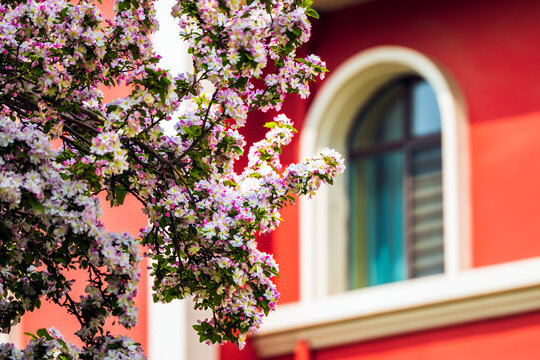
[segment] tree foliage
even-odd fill
[[[324,64],[316,55],[296,59],[296,49],[309,38],[310,25],[306,16],[316,16],[309,0],[247,0],[179,0],[172,10],[180,25],[180,37],[189,43],[195,72],[174,76],[159,67],[149,37],[158,27],[151,0],[119,0],[115,5],[114,17],[106,20],[90,0],[10,0],[0,3],[0,327],[7,332],[27,312],[37,309],[45,298],[65,307],[81,324],[77,334],[85,344],[80,350],[65,342],[57,330],[39,330],[23,352],[10,345],[0,345],[0,358],[135,359],[143,357],[140,346],[126,337],[114,337],[103,328],[108,317],[128,328],[136,324],[135,296],[137,292],[139,244],[143,244],[152,262],[154,301],[168,302],[191,295],[197,309],[211,309],[212,317],[194,326],[203,341],[215,343],[230,341],[243,346],[247,334],[259,328],[263,315],[274,309],[279,295],[271,279],[279,271],[271,255],[258,251],[255,236],[274,230],[280,221],[279,211],[298,195],[311,195],[323,183],[329,183],[344,166],[339,154],[327,149],[309,160],[283,168],[278,157],[295,132],[292,122],[282,114],[264,126],[269,128],[265,138],[248,148],[249,164],[239,173],[233,164],[244,154],[245,140],[239,132],[251,111],[278,109],[288,92],[308,96],[308,82],[324,75]],[[141,202],[150,224],[138,238],[106,231],[100,220],[101,210],[96,195],[105,191],[112,206],[121,206],[128,193]],[[127,84],[131,90],[129,96],[106,103],[99,87]],[[71,291],[74,280],[68,276],[70,269],[84,269],[87,284],[84,295],[75,299]],[[175,120],[175,134],[166,135],[159,124]],[[212,93],[202,92],[202,81],[210,81]],[[62,143],[58,149],[51,148],[51,140]]]

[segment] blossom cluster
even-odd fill
[[[0,133],[4,134],[0,148],[0,214],[3,220],[0,224],[1,240],[0,273],[0,323],[3,329],[8,329],[26,312],[40,307],[42,297],[58,302],[64,302],[70,311],[78,313],[81,325],[78,335],[84,339],[92,338],[100,331],[109,316],[114,312],[123,326],[130,327],[136,323],[136,310],[134,302],[140,275],[136,266],[140,258],[138,251],[138,242],[128,234],[107,233],[100,221],[101,209],[97,198],[92,195],[87,183],[69,178],[68,167],[63,167],[48,141],[33,123],[25,125],[12,111],[4,106],[0,118]],[[73,280],[65,277],[65,271],[74,267],[87,270],[89,283],[80,299],[74,299],[69,295]]]
[[[70,360],[88,359],[95,360],[121,360],[144,359],[140,346],[130,339],[123,336],[118,337],[104,336],[99,337],[92,347],[84,349],[80,349],[71,344],[66,342],[62,335],[56,329],[52,328],[48,330],[42,329],[38,330],[38,335],[29,334],[32,338],[27,347],[22,351],[16,349],[13,345],[8,343],[0,344],[0,359],[7,360],[23,360],[36,358],[42,360],[57,360],[55,359]]]
[[[157,65],[159,58],[152,50],[149,36],[157,26],[151,0],[117,0],[114,17],[106,20],[90,0],[75,3],[64,0],[12,0],[0,5],[0,275],[0,327],[7,330],[46,299],[66,307],[81,323],[77,334],[85,344],[81,350],[70,347],[57,332],[41,330],[25,350],[22,358],[39,358],[134,359],[143,357],[139,346],[127,338],[110,336],[103,327],[109,317],[128,328],[136,323],[135,295],[138,280],[139,242],[127,234],[108,233],[101,224],[98,194],[105,191],[112,206],[120,206],[128,194],[139,200],[150,224],[140,232],[140,240],[152,262],[154,300],[166,302],[191,296],[197,309],[211,309],[214,315],[194,326],[203,341],[215,343],[230,341],[243,346],[247,335],[257,330],[264,315],[275,309],[279,294],[271,279],[279,270],[271,255],[257,250],[257,235],[272,231],[280,224],[280,210],[300,195],[310,195],[344,169],[342,157],[330,150],[283,170],[280,155],[296,131],[291,120],[281,114],[265,125],[269,130],[265,138],[249,147],[247,168],[237,173],[234,163],[243,156],[246,143],[240,132],[251,111],[279,109],[287,93],[308,96],[308,83],[325,75],[324,63],[316,55],[296,59],[296,48],[309,39],[308,15],[315,16],[310,0],[249,0],[244,4],[238,0],[179,0],[171,11],[179,20],[180,36],[189,42],[195,71],[172,76]],[[71,293],[73,281],[65,271],[76,268],[87,271],[85,294],[74,300]],[[132,93],[108,103],[104,102],[99,86],[111,86],[126,84]],[[16,360],[22,352],[3,344],[0,353]],[[176,121],[174,134],[165,134],[160,125],[167,121]],[[203,92],[202,81],[210,81],[212,92]],[[50,145],[51,139],[62,143],[56,151]]]
[[[229,95],[235,95],[234,107],[242,113],[242,109],[255,107],[265,111],[269,109],[279,110],[286,94],[293,92],[305,99],[309,94],[308,83],[318,77],[323,78],[326,71],[324,62],[316,55],[310,55],[304,59],[295,57],[297,47],[308,40],[311,27],[306,14],[315,13],[310,7],[311,1],[286,0],[282,1],[248,1],[248,5],[240,6],[238,1],[196,0],[178,1],[172,13],[180,19],[181,35],[189,43],[195,71],[213,83],[218,88],[226,88]],[[264,81],[264,87],[258,88],[251,79],[260,78]],[[273,61],[274,74],[269,73],[267,65],[269,60]],[[262,70],[266,69],[266,77]]]
[[[11,344],[0,344],[0,358],[8,360],[19,360],[32,358],[47,359],[79,359],[80,350],[65,341],[61,334],[56,329],[52,328],[48,331],[41,329],[39,332],[39,337],[35,335],[32,335],[32,339],[24,351],[19,351]]]

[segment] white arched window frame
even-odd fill
[[[343,154],[347,153],[346,140],[357,113],[381,86],[398,77],[405,75],[418,75],[429,83],[435,92],[441,116],[442,138],[444,249],[445,270],[443,276],[450,276],[470,266],[470,250],[468,148],[467,123],[464,110],[464,105],[458,90],[440,67],[422,54],[406,48],[385,46],[365,51],[351,58],[336,70],[318,93],[308,113],[305,126],[301,134],[301,158],[308,157],[324,147],[334,148]],[[347,176],[341,176],[332,187],[324,187],[314,199],[301,201],[300,235],[301,249],[301,299],[307,300],[347,290],[347,271],[348,211]]]
[[[407,75],[416,75],[427,81],[435,93],[441,116],[443,183],[444,256],[445,268],[442,274],[347,291],[347,277],[348,207],[347,176],[339,176],[333,186],[323,187],[313,199],[300,199],[300,302],[282,305],[266,319],[254,341],[256,352],[263,358],[292,353],[299,342],[307,343],[311,349],[319,349],[371,339],[526,312],[540,308],[540,257],[479,268],[471,268],[471,220],[469,182],[469,141],[465,105],[459,90],[448,75],[438,64],[416,51],[404,47],[382,46],[364,51],[351,58],[334,71],[318,92],[309,110],[304,127],[301,132],[300,159],[312,156],[325,147],[334,148],[343,154],[347,153],[346,140],[357,113],[380,87],[396,78]]]

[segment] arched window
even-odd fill
[[[427,82],[416,76],[406,76],[392,81],[378,90],[360,111],[354,121],[347,141],[350,208],[349,221],[348,285],[351,289],[381,284],[444,272],[441,134],[440,115],[435,94]]]
[[[434,274],[449,278],[470,266],[470,226],[468,170],[468,140],[464,101],[458,88],[448,73],[435,62],[414,50],[401,47],[384,46],[367,50],[352,57],[335,70],[319,91],[310,107],[301,136],[300,158],[311,156],[324,146],[334,148],[349,158],[345,176],[338,177],[333,186],[323,188],[313,200],[300,200],[301,278],[301,298],[309,301],[357,288]],[[370,289],[369,294],[389,288],[376,286]]]

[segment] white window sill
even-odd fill
[[[262,358],[293,353],[296,342],[304,339],[312,349],[322,348],[393,335],[514,314],[540,309],[540,257],[514,262],[468,270],[451,276],[441,275],[411,280],[352,291],[319,299],[280,306],[264,322],[259,333],[253,339],[257,352]]]

